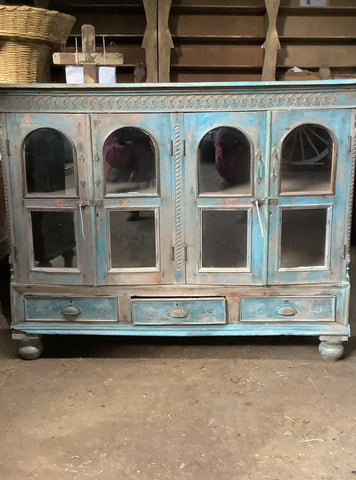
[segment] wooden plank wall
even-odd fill
[[[171,56],[171,81],[257,81],[261,79],[264,52],[261,46],[264,42],[266,30],[266,12],[264,0],[172,0],[169,25],[174,44]],[[356,76],[356,0],[327,0],[327,7],[300,7],[300,0],[281,0],[277,23],[281,46],[277,59],[277,79],[283,75],[288,68],[296,66],[316,72],[322,64],[330,65],[334,78],[346,78]],[[118,69],[118,82],[133,81],[133,69],[136,62],[145,62],[145,54],[141,46],[146,25],[143,5],[141,0],[108,0],[101,2],[90,0],[50,0],[48,7],[76,15],[77,21],[73,33],[79,35],[81,25],[87,22],[95,25],[97,36],[97,50],[102,49],[102,35],[105,35],[106,51],[121,51],[124,55],[124,66]],[[74,36],[72,35],[68,44],[68,50],[74,51]]]

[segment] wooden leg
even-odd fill
[[[41,335],[28,335],[24,334],[20,341],[20,345],[18,350],[19,354],[23,359],[28,360],[33,360],[39,358],[43,350],[43,344],[41,339]]]
[[[319,351],[323,359],[327,361],[334,362],[338,360],[342,357],[344,351],[344,347],[342,341],[339,337],[332,337],[328,338],[324,337],[320,337],[321,342],[319,346]]]

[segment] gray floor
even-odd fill
[[[334,364],[322,361],[317,349],[318,341],[313,338],[250,338],[210,340],[167,340],[141,339],[50,337],[45,339],[46,348],[41,358],[30,363],[17,358],[16,345],[6,330],[0,333],[0,381],[1,435],[0,480],[38,479],[43,480],[76,479],[122,480],[140,479],[249,480],[272,479],[321,480],[356,479],[356,338],[352,337],[347,345],[344,359]],[[356,289],[351,306],[351,318],[356,320]],[[352,275],[356,282],[356,260]]]

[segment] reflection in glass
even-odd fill
[[[110,211],[111,263],[112,268],[133,268],[156,267],[155,223],[155,215],[154,211],[148,210],[140,211]]]
[[[104,158],[106,186],[106,192],[110,194],[130,192],[151,193],[156,192],[156,181],[155,148],[152,139],[140,129],[131,127],[124,127],[113,132],[106,140],[104,146]]]
[[[325,262],[325,252],[327,213],[327,208],[313,209],[287,209],[282,211],[281,261],[281,268],[290,268],[314,266],[324,266]]]
[[[76,247],[74,223],[74,212],[52,211],[31,211],[34,262],[35,267],[54,268],[67,268],[76,267]]]
[[[250,192],[251,147],[249,142],[245,135],[237,129],[229,127],[218,127],[208,132],[202,139],[199,145],[199,193],[245,194]]]
[[[247,266],[247,211],[204,210],[202,213],[202,267],[213,268],[243,268]]]
[[[331,189],[331,178],[333,154],[333,141],[330,134],[324,127],[314,124],[304,124],[293,129],[284,140],[282,148],[281,192],[318,192],[323,191],[328,193]]]
[[[24,144],[24,149],[26,172],[27,193],[31,194],[52,193],[56,195],[69,195],[73,196],[76,194],[74,164],[73,146],[66,136],[55,129],[49,128],[40,128],[30,133],[26,138]]]

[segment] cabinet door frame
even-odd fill
[[[288,112],[279,111],[272,113],[272,151],[270,180],[269,213],[269,255],[268,284],[301,284],[338,281],[342,280],[344,275],[344,263],[345,257],[347,221],[347,210],[344,206],[349,204],[349,196],[348,180],[351,176],[351,166],[352,160],[349,146],[350,110],[296,110]],[[326,128],[332,135],[334,142],[334,154],[329,191],[280,192],[282,147],[283,141],[292,129],[304,124],[315,124]],[[283,210],[318,209],[326,209],[326,230],[324,264],[319,266],[303,266],[287,268],[281,267],[281,252],[282,220]]]
[[[268,169],[268,142],[266,142],[267,116],[265,112],[209,112],[205,113],[188,113],[184,115],[184,126],[186,142],[186,152],[184,173],[185,179],[185,218],[187,250],[186,283],[197,284],[256,285],[261,285],[266,282],[267,262],[267,230],[268,220],[265,205]],[[198,187],[198,147],[205,134],[218,127],[230,127],[235,128],[244,134],[249,141],[251,149],[250,193],[208,193],[200,194]],[[243,268],[207,268],[202,266],[202,213],[205,210],[240,211],[247,211],[247,265]]]
[[[92,252],[94,243],[93,226],[90,204],[93,192],[91,169],[91,149],[88,117],[83,114],[45,114],[41,113],[25,114],[6,114],[7,137],[10,151],[9,166],[13,215],[12,226],[15,247],[14,264],[14,275],[17,281],[25,283],[54,284],[92,284],[94,280],[95,265]],[[76,171],[76,193],[72,195],[62,195],[39,193],[27,193],[26,188],[25,161],[23,151],[25,138],[32,132],[41,128],[50,128],[58,131],[65,135],[74,147],[74,167]],[[73,212],[77,263],[76,267],[61,268],[49,267],[38,267],[34,265],[33,251],[31,213],[36,211],[47,212]]]
[[[143,114],[118,113],[109,115],[101,114],[90,114],[91,120],[93,151],[94,158],[93,162],[96,220],[96,237],[97,247],[96,258],[98,270],[98,283],[103,285],[108,284],[157,284],[173,282],[173,271],[171,254],[172,236],[172,221],[171,216],[172,204],[171,186],[172,182],[170,166],[170,114],[147,113]],[[130,127],[139,129],[148,135],[152,140],[155,146],[156,164],[156,192],[152,193],[126,192],[128,193],[106,194],[105,190],[104,165],[104,156],[103,149],[105,141],[112,132],[126,127]],[[111,264],[110,243],[110,212],[120,211],[124,212],[137,211],[155,211],[155,239],[156,265],[151,267],[113,268]]]

